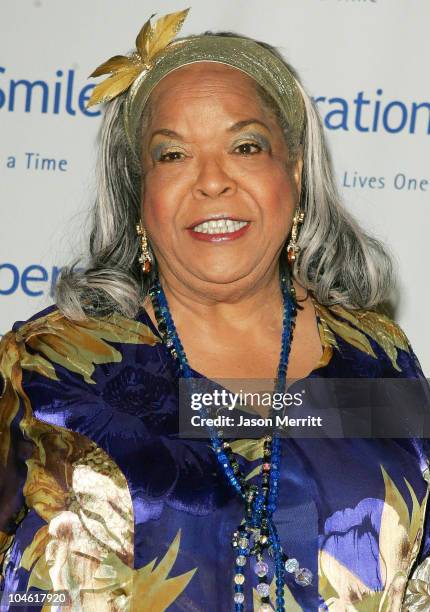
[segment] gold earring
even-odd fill
[[[296,259],[297,254],[300,250],[300,248],[297,244],[298,231],[299,227],[304,221],[305,213],[299,209],[297,209],[294,215],[291,230],[291,235],[290,240],[287,246],[287,250],[288,264],[293,265]]]
[[[142,221],[140,220],[136,227],[137,234],[140,238],[141,246],[141,254],[138,260],[142,267],[143,273],[149,273],[151,269],[152,265],[152,258],[148,246],[146,231],[142,224]]]

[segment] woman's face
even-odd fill
[[[274,267],[287,237],[300,193],[301,161],[290,162],[288,149],[281,130],[273,114],[259,101],[254,81],[240,71],[221,64],[202,62],[178,69],[163,79],[152,92],[150,104],[151,109],[149,126],[144,135],[142,157],[144,180],[142,188],[142,218],[162,276],[176,279],[186,286],[199,288],[234,283],[246,278],[254,283]]]

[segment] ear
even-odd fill
[[[297,192],[299,196],[301,192],[302,178],[303,162],[303,158],[301,154],[298,153],[297,160],[292,163],[291,170],[293,179],[296,186]]]

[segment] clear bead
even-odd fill
[[[242,548],[246,549],[248,546],[249,542],[248,538],[240,538],[239,541],[239,546]]]
[[[265,597],[269,596],[270,591],[270,587],[269,584],[265,583],[259,583],[256,588],[257,592],[258,593],[260,597]]]
[[[267,603],[264,603],[260,606],[259,611],[260,612],[272,612],[273,610],[272,606],[271,605]]]
[[[258,561],[255,566],[254,570],[255,574],[259,577],[263,577],[267,575],[269,569],[267,564],[263,561]]]
[[[313,575],[311,571],[309,569],[305,568],[300,568],[295,574],[295,582],[300,585],[303,586],[307,586],[311,584],[312,583]]]
[[[234,580],[235,584],[240,585],[244,584],[245,578],[243,574],[237,574],[234,576]]]
[[[114,605],[116,609],[120,610],[122,609],[126,609],[128,597],[126,595],[122,594],[117,597],[115,597],[114,601]]]
[[[244,593],[240,592],[236,592],[234,596],[234,602],[237,604],[241,604],[244,602],[245,598]]]
[[[236,559],[236,564],[241,567],[245,565],[247,560],[245,556],[243,555],[239,555]]]
[[[296,572],[299,568],[299,562],[294,558],[293,558],[286,560],[284,566],[286,571],[290,573],[292,573]]]

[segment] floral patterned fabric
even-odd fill
[[[62,611],[156,611],[222,612],[232,610],[234,554],[229,540],[243,516],[243,505],[225,480],[207,440],[189,440],[178,437],[178,368],[144,309],[134,321],[118,316],[71,323],[53,306],[24,323],[16,323],[0,344],[0,369],[4,385],[0,406],[0,523],[1,611],[16,609],[9,603],[11,593],[68,591],[71,601]],[[287,611],[363,611],[430,610],[429,563],[430,539],[426,508],[430,482],[426,439],[308,439],[282,439],[281,475],[275,520],[283,548],[318,577],[310,587],[299,586],[288,576],[285,590]],[[404,334],[391,320],[373,312],[349,312],[340,307],[325,308],[315,302],[324,356],[309,377],[422,377],[421,370]],[[263,447],[261,440],[233,440],[232,447],[248,480],[258,479]],[[254,578],[245,581],[246,610],[259,610]],[[49,605],[20,602],[19,610],[49,610]]]

